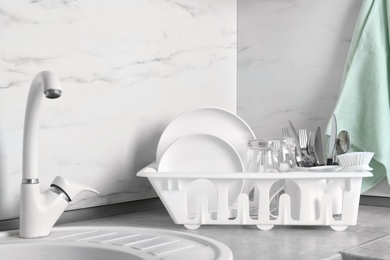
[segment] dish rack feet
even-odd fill
[[[336,226],[332,225],[330,226],[333,230],[338,231],[343,231],[347,229],[349,227],[346,225]]]
[[[263,231],[267,231],[273,228],[275,226],[273,225],[257,225],[257,228]]]
[[[184,227],[190,230],[194,230],[199,228],[201,225],[199,224],[184,224]]]

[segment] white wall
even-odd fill
[[[112,0],[84,0],[74,1],[46,0],[36,1],[15,0],[0,2],[0,219],[16,217],[18,213],[19,189],[22,177],[22,141],[24,112],[30,83],[35,74],[43,70],[52,70],[58,75],[63,85],[63,96],[57,100],[43,100],[39,146],[39,168],[41,189],[45,190],[56,175],[87,183],[101,192],[101,196],[85,193],[70,205],[70,209],[148,198],[156,196],[148,181],[134,176],[143,167],[153,161],[158,140],[165,126],[177,115],[188,109],[204,106],[217,106],[236,112],[236,34],[237,9],[235,0],[169,0]]]

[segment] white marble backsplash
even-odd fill
[[[101,192],[101,196],[85,192],[70,205],[70,209],[142,199],[156,196],[148,181],[135,176],[136,172],[153,160],[158,140],[165,126],[177,115],[188,109],[205,106],[218,106],[236,113],[236,95],[237,5],[236,0],[132,0],[95,1],[91,0],[15,0],[0,2],[0,220],[18,216],[19,192],[22,173],[22,139],[24,114],[29,86],[35,74],[43,70],[50,70],[56,73],[62,82],[63,92],[61,98],[54,100],[44,99],[42,103],[39,148],[39,168],[41,189],[45,190],[56,175],[89,184]]]
[[[306,128],[313,131],[320,125],[323,133],[336,103],[346,59],[362,0],[293,0],[272,1],[266,0],[240,0],[238,4],[238,113],[254,130],[257,137],[282,137],[281,128],[288,125],[288,120],[292,121],[296,128]]]

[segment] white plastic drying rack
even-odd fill
[[[148,178],[169,213],[175,224],[182,224],[189,229],[196,229],[203,225],[255,225],[262,230],[270,230],[275,225],[296,225],[329,226],[334,230],[341,231],[352,225],[356,225],[359,205],[362,177],[372,177],[372,172],[316,172],[298,171],[281,173],[177,173],[157,172],[157,166],[155,162],[138,172],[137,176]],[[187,191],[192,182],[200,179],[208,180],[215,185],[218,199],[218,207],[210,213],[206,194],[201,194],[197,199],[196,215],[189,216],[187,204]],[[294,182],[299,189],[298,203],[292,205],[298,208],[299,216],[292,218],[291,201],[298,199],[292,198],[287,194],[282,194],[279,199],[279,208],[277,217],[271,217],[269,204],[271,187],[280,180]],[[312,213],[315,206],[311,198],[315,190],[315,185],[320,182],[336,183],[341,187],[342,193],[341,202],[342,208],[340,217],[335,219],[332,204],[334,200],[331,194],[326,192],[319,198],[318,213],[314,218]],[[237,181],[243,181],[252,185],[257,188],[253,200],[245,193],[240,194],[233,208],[229,207],[228,198],[229,187]],[[255,208],[256,214],[252,216]]]

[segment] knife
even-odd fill
[[[320,165],[324,165],[324,160],[323,149],[322,142],[321,129],[319,125],[315,133],[315,150],[317,157],[317,164]]]
[[[334,154],[337,137],[337,122],[335,114],[333,114],[331,118],[331,129],[330,136],[328,141],[327,160],[327,165],[331,165],[333,164]]]

